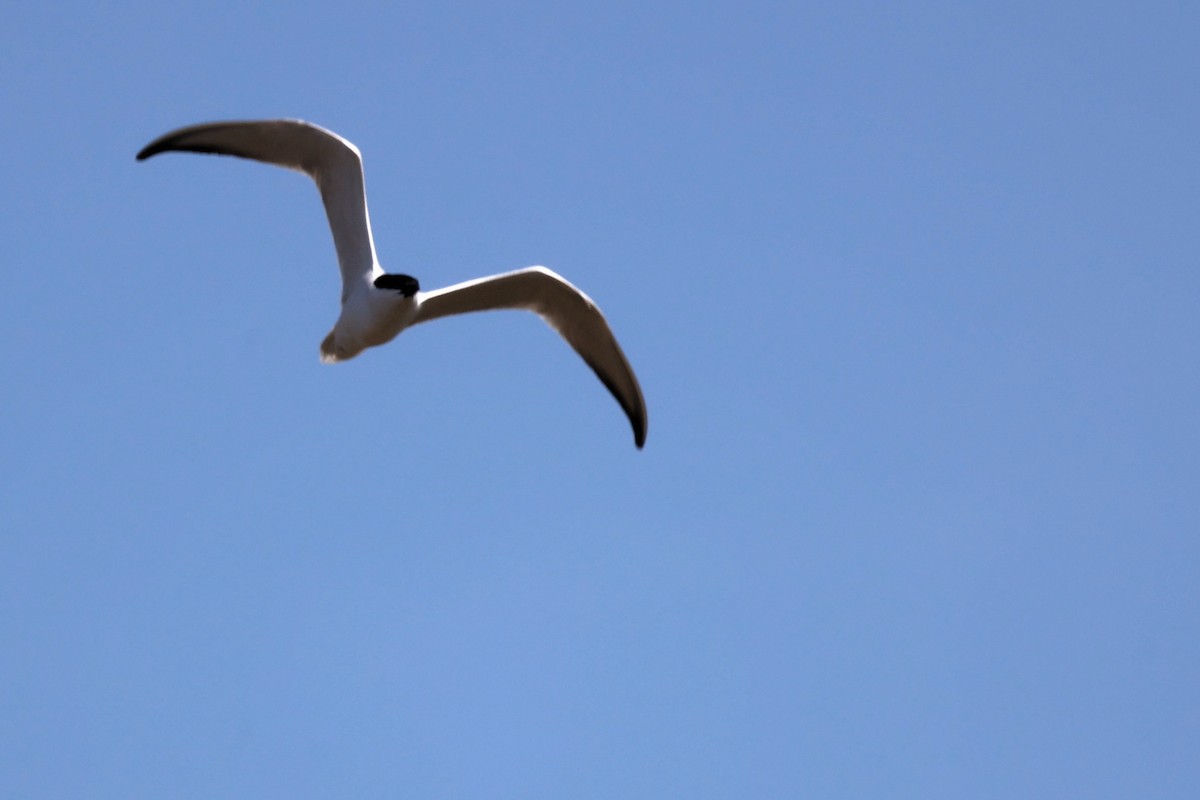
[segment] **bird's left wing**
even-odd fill
[[[167,151],[182,151],[236,156],[277,165],[305,173],[315,181],[319,189],[332,232],[343,279],[343,301],[353,282],[370,275],[376,268],[376,258],[368,215],[361,155],[353,144],[334,133],[313,124],[297,120],[215,122],[184,127],[163,135],[136,154],[139,161]]]

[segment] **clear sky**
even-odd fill
[[[246,3],[18,3],[0,12],[3,284],[0,324],[0,793],[5,798],[1063,798],[1195,798],[1200,781],[1200,55],[1200,11],[1186,3]],[[339,274],[316,190],[302,175],[243,161],[177,153],[135,164],[136,150],[173,127],[215,119],[307,118],[350,138],[363,150],[375,239],[384,268],[417,276],[426,288],[538,263],[559,271],[600,303],[640,378],[649,409],[649,441],[640,453],[617,404],[569,349],[531,314],[485,313],[417,328],[345,365],[321,366],[317,347],[337,315]]]

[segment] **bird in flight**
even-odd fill
[[[471,280],[430,291],[422,291],[416,278],[382,271],[375,252],[366,201],[361,153],[351,142],[319,126],[299,120],[213,122],[185,127],[166,133],[143,148],[136,157],[139,162],[169,150],[237,156],[300,171],[313,179],[319,190],[333,236],[342,278],[341,312],[332,330],[320,345],[321,360],[327,364],[351,359],[366,349],[387,343],[409,326],[451,315],[485,310],[512,309],[532,311],[565,339],[618,401],[632,425],[636,447],[643,448],[647,432],[647,412],[639,383],[599,308],[584,293],[550,269],[537,266]]]

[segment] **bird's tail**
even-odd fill
[[[335,332],[331,331],[325,338],[320,346],[321,362],[328,364],[336,363],[342,360],[337,351],[335,336]]]

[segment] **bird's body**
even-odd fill
[[[320,192],[332,232],[342,277],[342,310],[334,326],[320,346],[321,360],[330,363],[352,359],[364,350],[390,342],[407,327],[449,315],[495,309],[520,309],[533,311],[562,336],[588,364],[621,405],[630,420],[638,448],[644,445],[647,426],[646,409],[638,381],[597,306],[584,294],[556,273],[539,266],[472,280],[433,291],[421,291],[417,280],[407,275],[385,273],[378,263],[369,222],[361,157],[356,147],[340,136],[310,123],[293,120],[209,123],[178,129],[155,140],[137,154],[138,161],[166,151],[185,151],[238,156],[298,170],[313,178]]]
[[[387,343],[416,321],[421,301],[417,295],[405,296],[392,290],[379,289],[368,281],[356,282],[345,293],[340,314],[333,328],[321,345],[321,360],[327,364],[351,359],[366,349]]]

